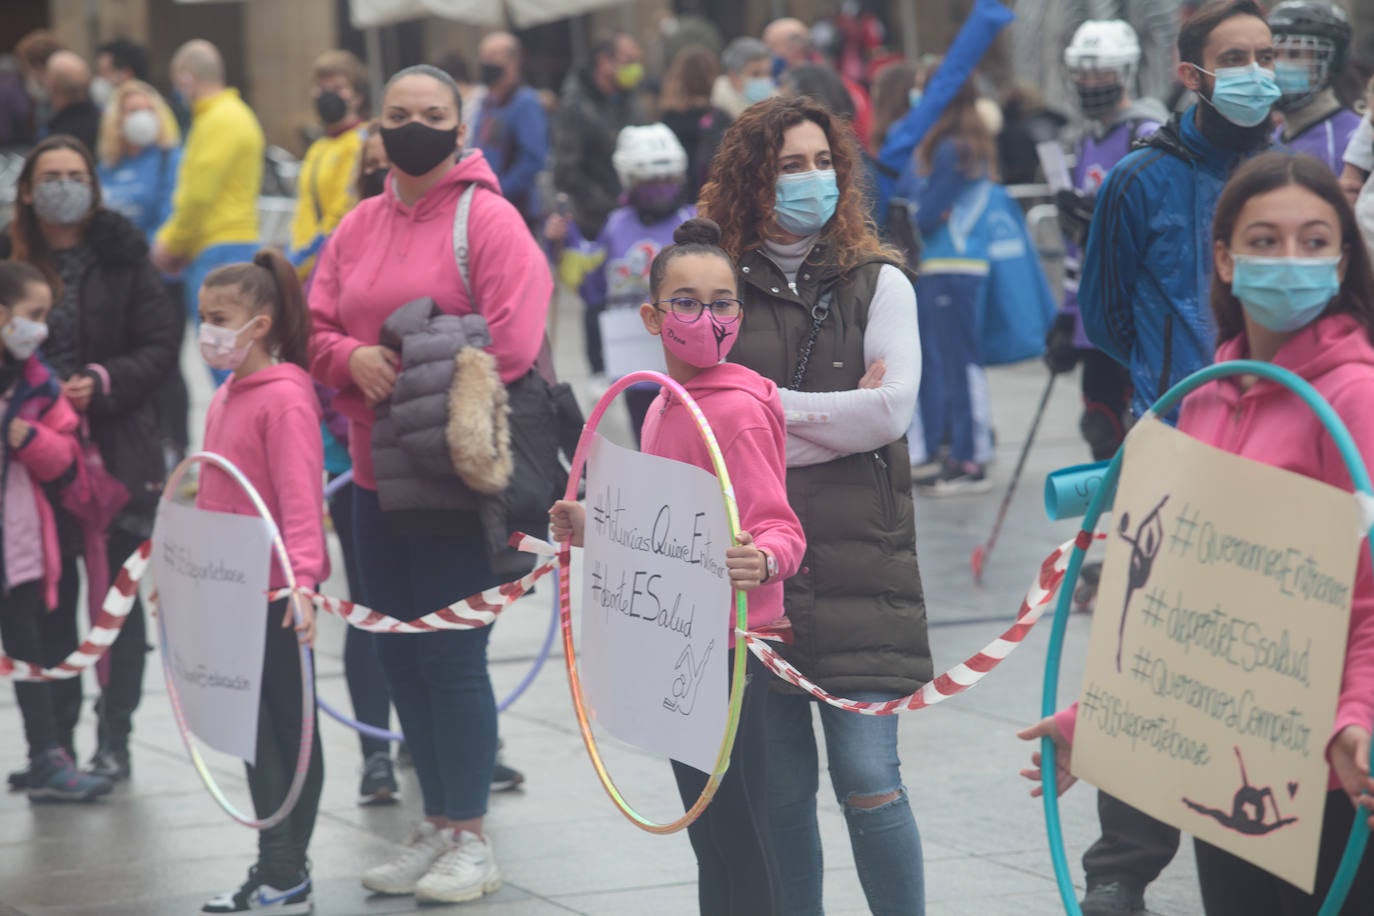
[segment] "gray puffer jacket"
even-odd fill
[[[398,532],[481,536],[478,512],[481,498],[456,470],[451,423],[460,394],[455,384],[460,352],[469,351],[475,358],[491,360],[481,349],[492,343],[485,319],[479,315],[456,316],[441,312],[430,297],[408,302],[389,317],[381,329],[380,344],[400,352],[401,364],[392,397],[377,406],[372,446],[379,501],[391,527]],[[502,424],[505,419],[505,392],[492,364],[490,372],[473,384],[462,385],[461,398],[490,419],[494,402]]]

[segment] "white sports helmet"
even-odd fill
[[[1070,70],[1118,70],[1126,74],[1133,73],[1142,53],[1135,30],[1123,20],[1089,20],[1079,26],[1064,54],[1065,63]]]
[[[642,126],[625,127],[620,131],[612,161],[622,186],[627,188],[639,181],[685,176],[687,169],[687,154],[671,129],[661,122]]]

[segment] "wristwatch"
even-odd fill
[[[775,557],[766,551],[760,551],[764,554],[766,561],[766,575],[762,581],[766,583],[775,576],[778,575],[779,569],[777,561]]]

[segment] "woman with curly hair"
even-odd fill
[[[921,373],[914,289],[898,255],[882,245],[868,220],[863,164],[850,126],[807,98],[773,98],[750,107],[726,133],[698,207],[702,215],[721,224],[723,247],[740,263],[741,295],[747,315],[731,357],[778,385],[787,424],[787,493],[809,542],[800,573],[786,582],[784,605],[795,637],[786,658],[826,690],[865,702],[909,695],[933,676],[915,541],[913,503],[904,433],[914,408]],[[864,716],[820,705],[832,784],[845,816],[861,881],[873,913],[919,915],[925,907],[920,839],[899,769],[896,717]],[[787,762],[770,770],[771,824],[789,915],[822,912],[822,858],[816,809],[819,770],[810,696],[775,680],[767,714],[770,759]]]

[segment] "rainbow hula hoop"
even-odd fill
[[[259,819],[246,816],[232,804],[212,776],[191,735],[171,673],[172,665],[167,656],[168,651],[164,616],[158,613],[160,645],[165,681],[175,720],[188,754],[204,786],[222,810],[238,823],[257,830],[268,829],[282,822],[291,812],[299,800],[308,771],[315,727],[315,705],[313,667],[310,647],[304,643],[298,643],[302,684],[301,737],[295,772],[286,797],[277,810],[268,817]],[[278,527],[257,490],[236,466],[220,455],[202,451],[187,457],[171,473],[161,499],[170,501],[186,471],[194,464],[210,464],[227,473],[250,498],[259,514],[267,523],[272,536],[273,549],[287,580],[296,622],[301,623],[304,618],[297,582]]]
[[[1254,375],[1277,383],[1294,393],[1317,415],[1336,444],[1349,471],[1357,493],[1374,495],[1364,461],[1339,414],[1308,382],[1288,370],[1266,362],[1237,360],[1205,367],[1176,384],[1151,407],[1150,414],[1165,416],[1188,394],[1215,379],[1238,375]],[[1055,744],[1049,737],[1041,741],[1043,798],[1049,844],[1058,889],[1067,914],[1082,916],[1066,857],[1059,807]],[[1057,690],[1065,632],[1077,579],[1086,552],[1081,538],[1073,549],[1056,608],[1048,649],[1040,715],[1049,717],[1057,711]],[[1368,818],[1357,813],[1336,875],[1318,916],[1338,916],[1355,877],[1369,837]],[[1117,452],[1090,503],[1081,526],[1083,531],[1093,532],[1102,513],[1117,488],[1125,447]],[[1366,543],[1374,556],[1374,540]]]
[[[727,723],[713,771],[698,798],[679,818],[667,823],[653,821],[636,811],[620,792],[601,757],[584,701],[577,666],[571,618],[569,544],[562,544],[559,559],[559,607],[566,666],[574,709],[584,742],[600,782],[616,807],[631,823],[649,833],[664,835],[677,832],[694,822],[711,802],[728,767],[740,721],[748,650],[741,642],[735,646]],[[696,402],[680,384],[663,374],[651,371],[638,371],[617,379],[600,399],[586,422],[572,462],[565,499],[576,500],[588,449],[601,419],[618,394],[637,382],[651,382],[666,388],[681,400],[690,412],[709,454],[720,486],[732,537],[737,542],[740,531],[737,505],[728,471],[714,434]],[[747,599],[745,593],[735,590],[736,629],[740,634],[747,630]]]

